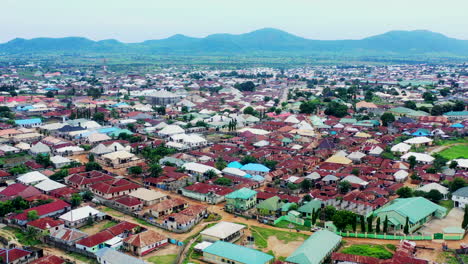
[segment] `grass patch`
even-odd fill
[[[78,253],[72,252],[66,254],[68,255],[75,259],[84,262],[82,263],[97,264],[99,263],[94,259],[88,257]]]
[[[20,244],[28,246],[33,246],[37,245],[41,243],[41,241],[35,238],[34,238],[27,236],[27,234],[20,229],[12,227],[7,226],[3,228],[4,230],[9,232],[14,235]]]
[[[171,254],[167,255],[157,256],[153,256],[147,259],[151,263],[157,264],[164,263],[171,264],[169,263],[174,263],[175,259],[176,261],[177,255],[175,254]]]
[[[390,250],[392,251],[396,251],[396,247],[397,248],[395,245],[391,244],[386,244],[385,247]]]
[[[114,226],[118,224],[116,223],[118,222],[110,221],[106,223],[102,226],[102,230],[105,230],[106,229]]]
[[[466,138],[459,138],[455,139],[439,140],[434,141],[434,144],[439,146],[455,144],[459,143],[464,144],[468,144],[468,137],[464,137]]]
[[[440,154],[440,155],[450,160],[460,158],[468,158],[468,145],[457,145],[455,146],[450,147],[438,153]]]
[[[152,226],[152,225],[144,220],[137,218],[133,217],[133,219],[137,222],[142,225],[148,226]]]
[[[103,207],[101,210],[115,217],[122,217],[125,216],[121,213],[111,208],[107,207]]]
[[[308,235],[300,233],[294,232],[282,231],[271,229],[254,226],[250,227],[252,234],[253,238],[254,236],[255,245],[259,248],[265,248],[269,245],[267,241],[270,236],[274,236],[279,240],[285,242],[283,243],[288,243],[293,241],[304,240],[309,237],[308,236]]]
[[[293,231],[297,229],[305,231],[310,231],[310,227],[305,227],[307,226],[300,225],[286,221],[281,221],[274,226],[276,227],[288,229],[290,229],[290,225],[292,224],[293,228],[291,228]]]
[[[459,262],[456,258],[454,254],[455,253],[449,252],[442,252],[437,258],[437,263],[455,264],[459,264]]]
[[[441,206],[445,207],[447,210],[447,215],[450,211],[450,210],[454,208],[454,202],[451,200],[442,200],[437,203]]]
[[[382,245],[376,245],[360,244],[356,244],[345,248],[341,251],[342,253],[356,255],[373,257],[381,259],[388,259],[392,258],[393,254],[389,251]]]
[[[215,214],[211,213],[205,220],[204,218],[204,222],[213,222],[218,221],[222,219],[221,215],[217,214]]]

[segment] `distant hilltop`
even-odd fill
[[[81,37],[23,39],[19,38],[0,44],[0,54],[9,55],[28,55],[37,56],[51,54],[49,53],[76,55],[99,54],[137,54],[170,55],[254,55],[272,54],[288,56],[303,55],[331,54],[341,56],[392,56],[419,55],[445,57],[468,57],[468,40],[462,40],[448,37],[442,34],[424,30],[406,31],[391,31],[383,34],[356,40],[315,40],[303,38],[278,29],[266,28],[243,34],[214,34],[200,39],[179,34],[168,38],[156,40],[149,40],[138,43],[125,43],[112,39],[108,40],[96,41]]]

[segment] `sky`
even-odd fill
[[[326,40],[339,39],[358,39],[387,32],[393,30],[412,30],[423,29],[441,33],[451,37],[468,40],[468,0],[286,0],[111,0],[1,0],[0,11],[0,43],[19,37],[23,38],[80,36],[95,40],[116,39],[125,42],[138,42],[150,39],[161,39],[177,34],[182,34],[195,37],[202,37],[216,33],[225,33],[240,34],[267,27],[280,29],[305,38]]]

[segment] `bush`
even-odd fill
[[[342,250],[342,253],[356,255],[373,257],[381,259],[388,259],[392,258],[393,254],[387,250],[384,246],[380,245],[375,245],[360,244],[356,245],[352,245]]]

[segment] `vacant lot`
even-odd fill
[[[355,244],[348,247],[346,247],[342,250],[340,251],[343,253],[355,255],[366,256],[373,257],[381,259],[388,259],[392,258],[393,254],[391,250],[395,249],[392,246],[389,250],[386,245],[382,245],[360,244]]]
[[[441,155],[446,158],[452,160],[450,159],[464,158],[468,158],[468,145],[457,145],[448,148],[438,153]]]
[[[441,219],[434,218],[432,220],[425,224],[425,226],[420,229],[419,232],[432,234],[433,233],[442,233],[443,228],[450,227],[457,227],[461,226],[461,224],[463,217],[463,211],[459,208],[453,208],[448,214],[447,216]]]

